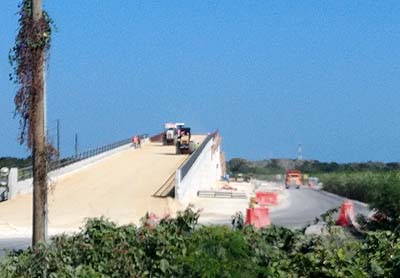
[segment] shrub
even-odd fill
[[[360,172],[356,173],[328,173],[319,175],[320,179],[324,185],[324,189],[333,193],[349,198],[354,199],[368,203],[371,209],[378,211],[378,213],[384,217],[380,219],[383,228],[393,230],[400,225],[400,174],[396,172],[379,173],[369,172]]]
[[[265,229],[256,229],[250,226],[237,225],[233,228],[217,226],[195,228],[199,214],[189,208],[173,219],[164,219],[154,226],[144,220],[142,225],[138,227],[132,225],[118,226],[105,219],[92,219],[88,221],[82,231],[72,236],[61,235],[52,239],[51,243],[41,245],[35,250],[30,249],[10,254],[0,263],[0,278],[72,277],[92,278],[125,277],[280,277],[400,277],[400,240],[398,235],[389,231],[369,232],[360,240],[350,237],[344,237],[342,233],[325,236],[306,236],[301,232],[273,226]]]
[[[203,227],[195,231],[188,240],[186,253],[180,256],[178,263],[182,265],[179,277],[233,277],[256,277],[257,271],[257,266],[254,259],[253,251],[241,232],[237,230],[233,230],[223,226],[216,226],[214,227]]]

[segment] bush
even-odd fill
[[[369,233],[361,240],[345,237],[341,233],[323,237],[313,236],[306,236],[301,232],[273,226],[266,229],[255,229],[250,226],[238,225],[234,228],[216,226],[196,228],[198,213],[189,208],[173,219],[163,219],[155,226],[145,219],[140,227],[131,225],[119,226],[105,219],[90,219],[81,232],[72,236],[61,235],[54,238],[51,243],[41,245],[35,250],[30,249],[8,255],[0,264],[0,278],[70,277],[93,278],[118,277],[265,277],[400,277],[400,241],[398,235],[388,231]]]
[[[182,265],[179,277],[238,277],[256,277],[257,271],[257,265],[254,260],[253,251],[241,232],[236,230],[233,230],[223,226],[217,226],[213,227],[203,227],[195,231],[188,240],[187,245],[187,252],[179,257],[178,263]]]
[[[323,188],[328,191],[348,198],[357,200],[368,203],[371,209],[378,211],[379,215],[385,216],[379,220],[381,220],[384,227],[392,230],[400,225],[400,174],[396,172],[378,173],[370,172],[360,172],[356,173],[328,173],[319,175],[320,180],[323,182]]]

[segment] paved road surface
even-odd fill
[[[312,223],[316,218],[330,209],[341,206],[344,198],[335,195],[306,188],[300,189],[290,189],[287,191],[288,195],[286,206],[271,211],[271,221],[274,225],[287,227],[290,228],[301,228]],[[355,202],[354,207],[356,214],[360,213],[367,214],[368,210],[365,205]]]
[[[14,238],[0,238],[0,258],[4,256],[7,251],[12,250],[26,249],[27,248],[31,245],[31,238],[29,237],[16,237]]]

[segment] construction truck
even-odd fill
[[[176,143],[176,139],[178,132],[179,129],[184,126],[184,123],[166,123],[165,126],[165,130],[163,134],[162,139],[163,145],[173,145]]]
[[[297,190],[298,189],[299,189],[302,184],[302,175],[300,171],[296,170],[288,170],[286,173],[285,181],[285,185],[286,189],[288,189],[292,186],[295,186]]]
[[[179,127],[178,132],[176,143],[176,154],[192,154],[195,150],[195,144],[191,139],[191,129],[188,127]]]

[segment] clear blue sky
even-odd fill
[[[64,155],[73,153],[74,132],[79,133],[81,149],[93,147],[128,137],[135,133],[157,133],[166,121],[183,121],[191,126],[194,132],[206,132],[219,129],[223,137],[223,145],[229,158],[238,156],[253,159],[276,157],[295,157],[298,142],[303,144],[303,157],[329,161],[400,161],[400,1],[146,1],[121,0],[117,1],[56,1],[44,0],[44,5],[56,22],[59,31],[54,34],[48,78],[48,115],[49,127],[54,128],[56,119],[61,119],[61,150]],[[26,156],[26,148],[17,144],[18,120],[13,118],[15,86],[7,79],[11,70],[7,58],[17,30],[16,1],[2,1],[0,12],[0,156]]]

